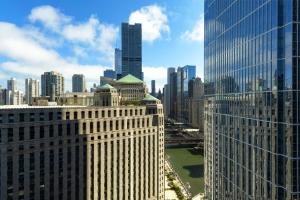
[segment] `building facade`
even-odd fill
[[[116,79],[116,72],[115,71],[110,69],[106,69],[104,72],[104,77],[114,79]]]
[[[122,50],[118,48],[115,48],[115,68],[116,78],[122,74]]]
[[[40,89],[39,80],[35,80],[30,78],[26,78],[28,79],[25,79],[25,100],[26,104],[32,104],[32,101],[34,97],[39,97],[40,95]]]
[[[74,74],[72,77],[72,92],[86,92],[86,83],[85,76],[82,74]]]
[[[152,96],[156,96],[156,87],[155,80],[151,80],[151,94]]]
[[[186,65],[186,66],[177,68],[177,116],[176,120],[184,123],[188,123],[189,119],[189,104],[188,89],[188,85],[189,81],[196,77],[196,66],[190,65]]]
[[[189,112],[188,110],[189,116],[189,123],[192,127],[197,128],[198,128],[200,133],[203,133],[204,129],[204,85],[201,79],[202,78],[196,78],[189,81],[188,89],[189,101]]]
[[[300,125],[299,95],[298,88],[300,84],[299,61],[299,30],[300,5],[299,1],[293,0],[244,1],[205,0],[205,68],[204,72],[206,105],[205,110],[205,172],[205,192],[208,199],[270,199],[291,200],[300,199],[300,139],[299,135]]]
[[[142,26],[141,24],[137,24],[131,25],[127,23],[122,23],[121,31],[122,49],[122,76],[126,76],[126,75],[130,74],[142,80],[143,80],[142,65]]]
[[[53,98],[56,96],[59,96],[63,94],[64,92],[64,78],[61,73],[56,72],[52,71],[50,72],[43,72],[45,73],[41,75],[41,86],[42,96],[49,96]]]

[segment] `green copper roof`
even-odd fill
[[[129,74],[124,77],[116,81],[119,83],[144,83],[143,81],[130,74]]]
[[[105,85],[100,86],[100,89],[116,89],[114,87],[109,84],[105,84]]]
[[[147,94],[145,98],[144,97],[143,101],[158,101],[158,99],[149,94]]]

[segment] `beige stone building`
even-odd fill
[[[1,154],[0,189],[0,199],[46,199],[103,200],[164,200],[164,120],[163,107],[160,101],[150,95],[145,95],[140,101],[140,106],[120,106],[116,105],[96,106],[4,106],[0,107],[0,150]]]

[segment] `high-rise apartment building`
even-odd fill
[[[86,92],[86,83],[85,76],[82,74],[74,74],[72,77],[72,92]]]
[[[151,80],[151,94],[152,96],[156,96],[156,87],[155,80]]]
[[[41,84],[42,96],[49,96],[53,98],[56,96],[59,96],[64,93],[64,78],[61,73],[56,72],[53,71],[49,72],[43,72],[45,73],[41,75]]]
[[[116,77],[120,76],[122,73],[122,50],[118,49],[120,48],[115,48],[115,69]]]
[[[299,135],[300,125],[299,92],[300,78],[299,63],[300,2],[295,0],[279,0],[257,1],[231,0],[227,1],[219,0],[205,0],[205,71],[204,69],[206,102],[205,111],[205,192],[208,199],[268,199],[291,200],[300,199],[300,139]]]
[[[164,124],[163,107],[159,100],[150,95],[144,94],[147,90],[144,83],[130,75],[115,83],[115,87],[108,85],[98,87],[95,96],[95,103],[102,106],[15,106],[8,106],[0,107],[0,144],[1,150],[0,199],[53,199],[96,200],[123,199],[164,200]],[[139,106],[132,106],[132,100],[139,101]],[[128,88],[128,84],[140,89],[139,91]],[[126,106],[127,100],[131,106]]]
[[[26,103],[31,105],[32,103],[32,102],[33,99],[31,98],[38,97],[40,96],[39,90],[40,90],[39,80],[35,80],[30,78],[26,78],[28,79],[25,79],[25,101]]]
[[[18,89],[17,84],[17,80],[14,78],[9,79],[11,80],[7,80],[7,87],[5,97],[6,98],[5,103],[8,105],[18,105],[23,104],[23,92],[19,90]]]
[[[127,23],[122,23],[122,31],[121,35],[122,45],[122,76],[127,76],[125,75],[131,74],[136,77],[142,80],[143,80],[142,65],[142,26],[141,24],[137,24],[131,25]]]

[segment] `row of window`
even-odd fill
[[[135,116],[139,116],[144,114],[143,109],[127,109],[123,110],[119,109],[121,110],[104,110],[98,111],[100,110],[92,111],[69,111],[62,113],[63,112],[42,112],[24,113],[20,113],[16,114],[12,113],[6,114],[0,114],[0,123],[8,123],[23,122],[44,121],[60,120],[65,119],[67,120],[72,119],[84,119],[112,117],[118,117]],[[62,116],[65,113],[65,117]]]

